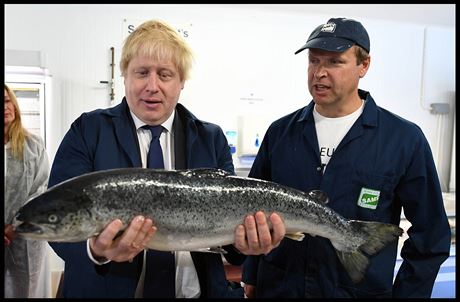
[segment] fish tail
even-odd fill
[[[377,222],[366,221],[350,220],[349,222],[352,228],[363,235],[361,236],[366,240],[355,250],[351,251],[346,251],[336,250],[338,256],[342,264],[354,283],[360,283],[364,277],[365,273],[370,262],[368,257],[377,253],[391,242],[401,236],[403,232],[401,228],[393,224]]]
[[[352,252],[347,252],[336,250],[339,259],[342,264],[352,280],[355,284],[361,282],[364,277],[365,272],[370,262],[367,256],[360,251],[356,250]]]

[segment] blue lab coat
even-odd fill
[[[94,171],[117,168],[142,167],[139,145],[134,124],[125,97],[120,104],[112,108],[96,110],[82,115],[73,122],[60,145],[53,163],[49,183],[49,187],[75,176]],[[74,298],[133,298],[139,275],[139,264],[142,254],[138,255],[132,263],[126,262],[119,263],[113,262],[100,266],[93,263],[87,256],[86,241],[77,243],[49,243],[57,254],[65,261],[64,279],[62,296]],[[221,128],[216,125],[199,120],[181,104],[177,104],[175,118],[173,125],[175,136],[175,169],[196,168],[219,168],[234,174],[234,170],[230,150]],[[193,252],[191,254],[197,271],[201,290],[201,297],[243,297],[242,288],[231,290],[227,282],[220,254]],[[226,259],[233,264],[241,264],[244,260],[244,256],[237,253],[231,246],[227,246]]]
[[[354,285],[340,262],[333,247],[327,238],[307,236],[301,243],[285,238],[278,247],[265,256],[249,256],[245,262],[242,281],[257,286],[257,297],[285,298],[297,297],[429,297],[440,266],[449,255],[451,234],[443,203],[439,181],[428,142],[418,126],[376,105],[368,92],[359,90],[360,97],[366,100],[363,112],[337,147],[331,158],[323,175],[313,114],[314,102],[276,121],[268,129],[249,175],[254,178],[269,180],[307,192],[314,189],[324,190],[329,196],[328,206],[348,219],[377,221],[399,225],[402,208],[407,219],[412,225],[408,232],[409,239],[404,242],[401,253],[403,262],[393,284],[393,276],[397,252],[397,240],[372,257],[364,281]],[[381,192],[376,210],[359,207],[357,203],[362,187]]]

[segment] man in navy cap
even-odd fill
[[[385,222],[399,225],[402,209],[411,226],[401,250],[402,264],[393,282],[398,246],[397,240],[369,258],[370,262],[362,281],[355,284],[345,270],[330,240],[318,236],[314,237],[308,235],[300,242],[284,238],[276,249],[265,255],[249,257],[245,262],[243,274],[246,296],[259,298],[352,297],[364,298],[405,297],[430,297],[439,268],[449,255],[451,234],[443,203],[440,185],[429,144],[421,130],[417,125],[376,105],[369,92],[358,89],[359,80],[365,76],[370,66],[370,43],[368,33],[361,23],[355,20],[343,18],[332,18],[328,22],[317,27],[296,54],[308,49],[308,87],[313,99],[308,105],[272,123],[267,131],[250,172],[250,177],[274,181],[307,192],[318,188],[329,195],[328,206],[348,219]]]

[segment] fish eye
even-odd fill
[[[54,223],[58,221],[58,219],[57,215],[53,214],[51,214],[48,216],[48,220],[50,223]]]

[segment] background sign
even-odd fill
[[[137,19],[125,19],[127,18],[123,19],[123,40],[130,34],[135,30],[135,28],[147,20]],[[181,23],[179,24],[166,22],[176,29],[181,36],[186,39],[190,37],[191,30],[192,24],[190,23]]]

